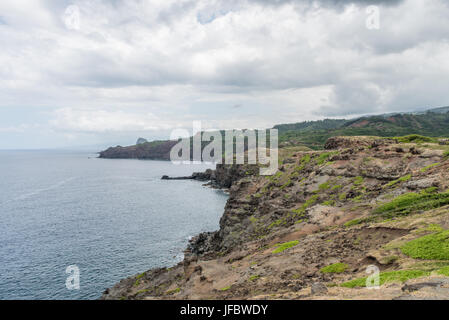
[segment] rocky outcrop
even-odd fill
[[[325,151],[284,153],[288,155],[274,176],[259,176],[257,168],[241,166],[223,166],[191,177],[212,181],[218,186],[229,188],[229,197],[217,231],[199,234],[190,241],[183,262],[171,268],[152,270],[119,283],[104,294],[103,299],[232,299],[236,298],[269,299],[401,299],[448,296],[437,279],[437,285],[427,278],[436,275],[440,278],[449,273],[449,260],[437,262],[415,257],[401,249],[404,244],[427,235],[437,234],[449,228],[449,159],[446,147],[437,143],[399,143],[395,140],[366,137],[337,137],[329,140]],[[375,267],[385,274],[382,278],[392,282],[381,283],[382,290],[359,290],[356,285],[365,284],[367,266]],[[442,243],[435,250],[446,250]],[[418,285],[412,286],[415,277]],[[409,286],[402,288],[405,280]]]
[[[149,142],[145,139],[140,137],[141,138],[138,138],[137,142],[136,140],[136,145],[138,145],[143,144]]]
[[[132,146],[124,147],[120,146],[108,148],[108,149],[99,153],[99,158],[114,159],[138,159],[161,160],[170,160],[170,152],[173,146],[178,143],[175,141],[156,141],[152,142],[146,142],[142,143]]]

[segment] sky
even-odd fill
[[[0,149],[73,148],[86,146],[131,145],[141,136],[150,140],[168,138],[172,130],[179,128],[192,129],[192,121],[201,121],[203,129],[268,128],[276,124],[328,118],[352,118],[360,115],[419,110],[449,105],[449,2],[445,0],[323,0],[319,1],[309,0],[89,0],[16,0],[0,1]]]

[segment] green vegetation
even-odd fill
[[[321,270],[320,268],[320,272],[325,273],[342,273],[346,271],[348,267],[348,265],[344,263],[336,263],[322,268]]]
[[[303,215],[308,207],[313,206],[311,205],[315,204],[318,199],[318,195],[315,195],[311,197],[299,208],[291,211],[297,215]]]
[[[385,283],[397,281],[404,282],[408,280],[425,276],[430,275],[430,272],[426,271],[418,270],[398,270],[400,271],[381,272],[379,281],[381,286]],[[367,277],[363,277],[346,282],[340,285],[343,287],[351,288],[360,287],[365,287],[366,283]]]
[[[349,221],[344,224],[345,227],[349,227],[360,224],[365,220],[362,219],[356,219]]]
[[[270,229],[276,226],[278,226],[282,224],[284,224],[287,222],[283,219],[279,219],[275,221],[268,226],[268,229]]]
[[[430,165],[429,165],[425,167],[420,170],[423,174],[424,173],[430,169],[440,164],[441,163],[435,163]]]
[[[249,277],[249,281],[254,281],[260,278],[260,275],[253,275]]]
[[[370,116],[356,119],[348,120],[339,119],[335,120],[328,119],[319,121],[311,121],[299,123],[278,125],[274,127],[279,130],[280,143],[288,141],[297,145],[303,145],[315,150],[322,149],[327,139],[333,136],[365,136],[394,137],[400,143],[434,143],[438,140],[432,137],[442,137],[449,136],[449,128],[447,124],[449,120],[449,113],[429,112],[421,114],[399,114],[388,116]]]
[[[182,290],[178,287],[178,288],[171,290],[167,291],[166,294],[166,295],[170,295],[178,293]]]
[[[437,273],[442,275],[447,276],[449,277],[449,266],[445,266],[447,267],[444,267],[437,271]]]
[[[330,188],[330,186],[328,182],[327,182],[325,183],[324,183],[320,185],[319,186],[319,191],[324,191]]]
[[[400,143],[437,143],[438,141],[437,139],[420,135],[416,134],[413,134],[409,135],[401,137],[397,137],[393,138],[395,139]]]
[[[414,240],[408,242],[401,246],[401,251],[406,255],[416,259],[435,260],[449,260],[449,230],[440,232],[424,236]]]
[[[397,184],[401,182],[405,182],[411,179],[411,174],[409,174],[407,175],[402,177],[398,179],[392,181],[387,184],[386,187],[390,187]]]
[[[355,178],[353,184],[357,186],[362,184],[364,180],[364,178],[360,176],[359,176]]]
[[[297,240],[293,241],[280,244],[277,244],[273,247],[277,247],[276,248],[272,253],[279,253],[285,251],[285,250],[295,246],[299,244],[299,241]]]
[[[316,163],[317,165],[321,165],[327,162],[328,159],[333,155],[337,154],[339,152],[324,152],[319,155],[316,161]]]
[[[401,195],[397,197],[391,201],[378,207],[374,212],[376,214],[382,214],[382,216],[389,217],[407,215],[411,213],[433,209],[449,204],[449,192],[441,193],[428,193],[424,191],[420,193],[408,193]]]
[[[229,286],[219,289],[221,291],[227,291],[232,288],[230,287],[232,286]]]

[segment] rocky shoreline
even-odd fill
[[[328,140],[325,151],[287,153],[283,158],[279,172],[271,177],[259,176],[257,167],[219,165],[216,169],[180,178],[208,181],[214,186],[229,189],[229,197],[217,231],[200,234],[189,241],[183,262],[170,268],[155,269],[127,278],[104,292],[102,299],[370,299],[448,299],[449,254],[446,243],[446,231],[449,226],[449,149],[444,145],[413,139],[387,139],[371,137],[336,137]],[[379,268],[381,290],[367,290],[363,288],[368,266]],[[428,240],[424,237],[434,237],[441,242],[426,255],[420,246]]]

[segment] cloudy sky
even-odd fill
[[[0,2],[0,148],[44,148],[117,144],[132,144],[140,135],[149,139],[168,137],[171,130],[178,127],[191,128],[193,120],[201,120],[205,128],[251,128],[270,127],[275,124],[333,117],[352,117],[363,114],[418,110],[433,107],[449,105],[449,7],[448,0],[360,0],[356,1],[334,0],[280,0],[276,1],[260,0],[78,0],[17,0]],[[376,8],[379,14],[377,29]]]

